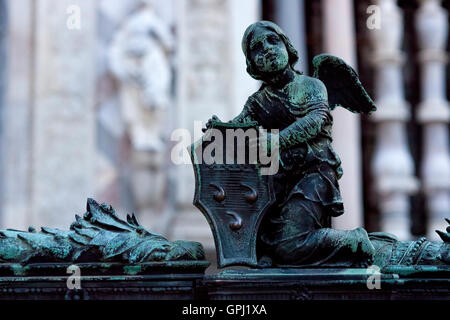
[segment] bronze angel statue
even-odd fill
[[[445,243],[432,243],[424,239],[410,242],[400,242],[392,235],[381,233],[368,234],[362,227],[352,230],[336,230],[331,228],[331,218],[343,215],[344,209],[338,182],[342,175],[341,162],[331,145],[332,140],[331,131],[333,121],[331,110],[340,105],[352,112],[368,114],[376,110],[376,106],[366,92],[353,69],[339,58],[326,54],[319,55],[313,58],[314,72],[313,77],[306,76],[294,68],[298,58],[298,53],[280,28],[274,22],[260,21],[248,26],[242,40],[242,49],[246,57],[247,71],[253,78],[263,82],[259,90],[249,97],[241,113],[229,122],[238,124],[254,122],[265,129],[279,129],[278,139],[267,138],[267,149],[273,149],[269,141],[279,141],[280,170],[272,177],[277,201],[265,217],[260,227],[258,249],[261,266],[282,265],[341,267],[363,267],[374,263],[379,266],[401,264],[449,264],[448,234],[440,233]],[[220,120],[214,115],[205,127]]]
[[[242,41],[242,48],[246,57],[248,73],[254,78],[263,81],[261,88],[249,97],[241,113],[230,122],[237,125],[248,123],[256,124],[266,129],[279,129],[278,140],[266,137],[266,141],[278,141],[278,146],[267,144],[268,149],[279,150],[280,168],[271,180],[275,197],[274,204],[264,217],[259,229],[258,244],[259,267],[274,266],[362,267],[374,264],[380,267],[396,265],[448,265],[450,261],[450,227],[444,232],[438,232],[444,242],[431,242],[423,238],[416,241],[398,241],[395,236],[383,233],[368,233],[362,228],[351,230],[336,230],[331,228],[331,218],[344,214],[344,208],[339,189],[338,179],[342,176],[341,162],[331,146],[332,109],[339,105],[358,113],[369,113],[375,111],[376,107],[362,86],[354,70],[339,58],[328,55],[319,55],[314,58],[314,77],[309,77],[294,69],[298,54],[288,39],[277,25],[266,21],[260,21],[248,27]],[[28,231],[10,230],[0,230],[0,266],[10,263],[63,262],[115,262],[127,264],[168,261],[204,261],[204,251],[200,243],[189,241],[170,241],[143,228],[133,216],[128,216],[126,222],[119,218],[112,207],[88,199],[87,211],[83,217],[76,216],[76,220],[67,231],[43,227],[39,233],[31,227]],[[208,122],[207,127],[218,121],[217,116]],[[248,200],[255,200],[257,194],[251,194]],[[240,228],[238,223],[230,227]]]

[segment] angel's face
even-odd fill
[[[289,57],[287,49],[282,39],[275,32],[262,28],[257,28],[249,42],[250,56],[251,61],[253,61],[255,68],[262,73],[275,73],[284,70],[288,65]]]

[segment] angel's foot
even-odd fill
[[[272,266],[273,264],[273,263],[272,259],[268,256],[264,255],[265,256],[262,256],[258,262],[258,267],[264,268],[268,268]]]

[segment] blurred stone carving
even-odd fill
[[[440,6],[441,0],[427,0],[422,2],[416,17],[416,26],[420,49],[419,58],[422,65],[421,81],[422,89],[422,101],[419,106],[418,119],[423,125],[423,161],[421,171],[423,186],[427,199],[427,207],[429,215],[428,232],[428,237],[436,237],[434,230],[443,227],[443,218],[447,216],[450,211],[450,165],[448,131],[448,123],[450,119],[450,111],[446,96],[445,69],[448,58],[445,50],[448,36],[448,13]]]
[[[171,54],[173,42],[169,23],[158,17],[151,1],[142,1],[142,6],[124,22],[115,35],[109,53],[109,61],[112,72],[120,81],[120,94],[121,110],[132,145],[131,159],[132,165],[132,178],[131,183],[135,204],[141,212],[145,209],[161,203],[164,198],[164,192],[166,188],[166,174],[163,169],[164,165],[165,145],[166,141],[164,129],[167,122],[166,116],[168,108],[171,104]]]
[[[414,175],[414,163],[408,147],[405,123],[410,119],[409,104],[405,101],[402,77],[402,66],[404,62],[404,55],[400,52],[403,26],[402,13],[394,0],[380,0],[375,3],[380,6],[380,13],[382,17],[380,29],[371,30],[374,52],[373,61],[376,72],[375,79],[375,94],[378,111],[372,118],[377,124],[377,139],[372,169],[373,175],[376,180],[376,188],[380,198],[381,226],[382,230],[388,232],[396,234],[400,239],[408,239],[410,235],[410,212],[409,195],[415,192],[418,188],[418,183]]]

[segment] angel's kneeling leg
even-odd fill
[[[353,230],[336,230],[329,228],[329,217],[327,209],[319,203],[308,200],[299,195],[294,195],[283,207],[279,212],[268,217],[262,233],[262,241],[276,264],[336,266],[364,266],[370,264],[374,253],[374,249],[365,230],[361,228]]]

